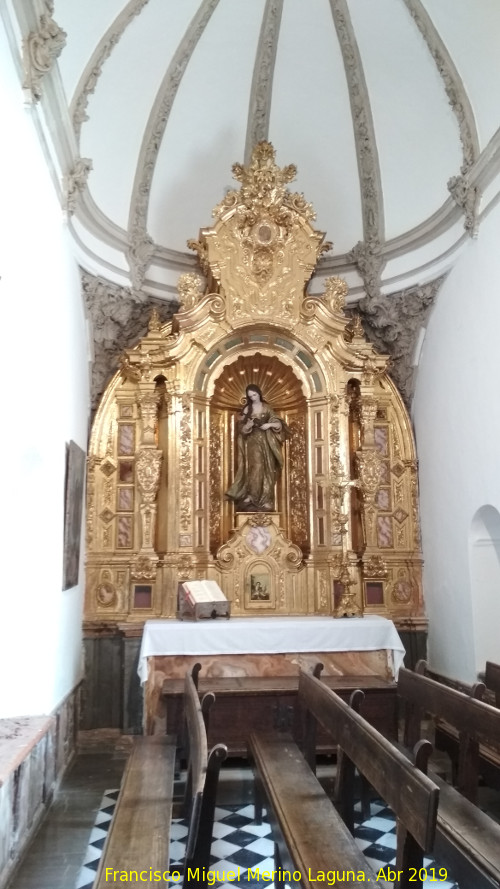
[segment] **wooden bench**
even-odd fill
[[[428,677],[402,668],[398,678],[398,693],[405,708],[404,743],[408,749],[421,737],[425,716],[430,715],[454,727],[460,740],[459,765],[458,771],[460,792],[437,775],[430,773],[440,790],[435,849],[436,857],[459,883],[461,889],[497,889],[500,885],[500,825],[475,806],[479,769],[479,752],[481,743],[500,742],[500,711],[468,694],[440,683]]]
[[[186,673],[184,701],[184,743],[187,756],[187,774],[183,808],[184,813],[189,819],[189,826],[184,867],[183,886],[198,886],[202,887],[206,885],[206,871],[209,867],[216,799],[220,768],[227,755],[227,748],[225,744],[219,743],[208,752],[207,737],[207,728],[210,709],[215,700],[215,696],[211,691],[204,695],[200,704],[198,692],[198,675],[201,668],[201,664],[195,664],[191,673]]]
[[[169,866],[169,842],[173,803],[173,795],[176,749],[175,737],[167,736],[136,737],[125,770],[116,808],[93,889],[103,889],[111,887],[124,887],[120,875],[127,871],[127,878],[131,883],[130,873],[137,873],[137,885],[156,885],[149,880],[150,870],[166,872]],[[142,882],[140,874],[147,876],[147,882]]]
[[[415,667],[415,671],[474,698],[500,708],[500,667],[490,662],[486,663],[485,680],[470,684],[446,676],[430,669],[425,660],[420,660]],[[446,752],[449,756],[452,768],[452,783],[461,789],[460,762],[460,750],[463,743],[458,729],[448,723],[443,719],[436,719],[434,740],[436,749]],[[477,787],[479,777],[486,786],[500,790],[500,747],[491,740],[486,743],[479,743],[479,757],[477,765],[478,774],[473,779],[473,784]],[[475,802],[475,797],[465,793]]]
[[[434,749],[447,753],[450,759],[452,771],[452,785],[460,785],[462,781],[462,776],[459,777],[460,741],[458,730],[444,719],[436,719],[434,725]],[[446,686],[478,700],[483,700],[486,688],[484,683],[480,681],[469,684],[430,669],[425,660],[419,660],[415,666],[415,672]]]
[[[176,736],[157,736],[136,737],[124,774],[117,805],[96,878],[94,889],[123,886],[126,873],[126,882],[147,887],[168,881],[170,831],[172,816],[177,813],[174,807],[174,783],[178,746]],[[228,752],[223,744],[216,745],[208,754],[206,728],[209,710],[215,699],[213,694],[207,694],[200,704],[196,685],[200,664],[184,677],[184,719],[185,727],[183,743],[187,766],[187,776],[182,809],[189,821],[184,877],[184,885],[205,886],[205,869],[209,866],[216,793],[220,766]],[[201,878],[197,875],[196,868],[201,870]],[[172,868],[171,875],[179,872]]]
[[[275,885],[283,885],[286,871],[299,871],[304,889],[316,887],[320,874],[335,873],[335,878],[360,882],[376,882],[383,874],[375,874],[355,842],[352,834],[314,774],[316,722],[338,741],[345,757],[341,766],[338,793],[343,814],[353,827],[353,763],[393,809],[398,819],[397,879],[395,868],[385,868],[384,876],[401,888],[421,885],[422,849],[429,850],[432,846],[437,810],[438,788],[385,738],[354,710],[363,692],[355,692],[351,707],[316,677],[300,672],[298,697],[305,716],[305,757],[291,736],[253,732],[248,741],[249,755],[254,768],[256,793],[256,817],[259,818],[263,799],[267,802],[275,843]],[[430,750],[430,744],[422,744],[418,756],[423,763]]]

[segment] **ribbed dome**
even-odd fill
[[[172,297],[178,276],[196,263],[185,242],[211,221],[211,211],[232,184],[231,164],[248,161],[254,143],[267,138],[274,144],[278,165],[296,164],[299,172],[293,189],[304,193],[317,212],[315,227],[325,231],[335,248],[321,260],[320,273],[345,275],[353,300],[375,289],[392,292],[434,279],[449,267],[461,242],[476,230],[481,215],[496,194],[495,176],[499,168],[500,6],[496,0],[276,0],[104,0],[91,4],[67,0],[56,5],[51,15],[67,36],[52,77],[54,89],[42,99],[65,181],[70,222],[82,265],[91,272],[164,298]],[[38,0],[49,9],[51,0]]]

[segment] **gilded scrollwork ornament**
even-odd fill
[[[387,578],[388,574],[388,570],[387,565],[381,556],[371,555],[364,564],[364,576],[372,579],[379,578]]]
[[[191,404],[189,395],[185,394],[182,397],[182,411],[180,421],[180,520],[181,530],[186,532],[191,530],[191,524],[192,472],[191,417]]]
[[[265,527],[272,524],[272,519],[270,515],[266,513],[257,513],[249,515],[248,524],[252,527]]]
[[[380,454],[373,448],[360,450],[356,454],[356,462],[359,474],[360,488],[364,499],[368,502],[373,503],[378,488],[380,484],[382,469]]]
[[[144,448],[138,452],[136,463],[136,473],[139,490],[141,494],[143,504],[151,505],[154,501],[158,492],[162,459],[162,452],[149,448]]]
[[[242,184],[240,192],[230,191],[214,211],[214,215],[219,216],[223,215],[228,207],[241,201],[240,224],[243,230],[256,222],[263,209],[276,224],[290,229],[296,215],[300,215],[308,219],[313,219],[315,215],[311,205],[307,203],[302,195],[289,193],[285,186],[296,178],[297,170],[293,163],[281,169],[275,164],[275,151],[270,142],[262,141],[255,146],[249,166],[235,163],[232,168],[234,178]]]
[[[325,280],[325,290],[322,298],[330,310],[334,315],[338,314],[342,314],[344,309],[348,292],[348,284],[341,278],[332,276]]]
[[[103,488],[103,502],[104,506],[109,508],[113,502],[114,486],[113,480],[109,479],[104,483]]]
[[[154,581],[156,579],[157,565],[157,558],[153,558],[149,555],[142,553],[143,554],[138,554],[136,558],[132,560],[130,567],[130,575],[132,580]]]
[[[205,242],[194,239],[188,239],[187,244],[188,248],[196,252],[200,266],[205,276],[209,276],[211,272],[219,283],[221,278],[209,263],[209,259],[207,246]]]
[[[96,493],[96,469],[98,468],[100,461],[94,454],[87,458],[87,492],[86,529],[86,546],[88,550],[92,546],[95,532],[95,521],[96,511],[95,507]]]
[[[97,603],[100,606],[106,608],[112,608],[116,606],[117,600],[117,593],[115,585],[109,580],[103,580],[97,585],[95,594]]]
[[[186,311],[191,310],[201,299],[203,295],[204,283],[201,277],[194,273],[186,273],[180,276],[177,286],[181,308]]]
[[[158,309],[155,307],[153,307],[150,316],[148,324],[148,333],[157,336],[161,335],[161,321]]]
[[[189,580],[193,575],[195,568],[194,563],[192,559],[189,555],[181,555],[178,561],[177,566],[178,576],[180,580]]]
[[[287,546],[287,551],[285,557],[288,566],[298,570],[302,566],[303,562],[303,553],[299,546],[292,544]]]
[[[139,368],[131,362],[129,355],[125,353],[119,358],[120,370],[124,378],[125,379],[134,382],[138,382],[141,378],[141,372]]]
[[[307,487],[305,474],[306,460],[306,427],[304,418],[297,417],[290,422],[290,486],[291,490],[290,497],[291,524],[292,538],[305,551],[309,544],[308,521]]]
[[[374,436],[374,426],[377,414],[377,399],[370,395],[366,395],[359,398],[357,402],[358,416],[361,425],[363,436],[363,448],[371,448],[375,445]]]
[[[328,557],[328,562],[330,569],[331,575],[334,579],[338,580],[340,576],[343,566],[343,553],[336,553]]]
[[[222,522],[221,510],[222,504],[222,489],[221,466],[220,455],[223,442],[221,424],[221,419],[219,414],[212,414],[210,421],[210,436],[209,453],[210,475],[210,515],[209,522],[210,544],[212,551],[216,550],[220,539]]]
[[[393,601],[399,604],[408,604],[412,599],[415,585],[409,578],[405,570],[403,569],[399,569],[397,578],[392,586],[391,595]]]
[[[336,474],[332,475],[329,486],[330,494],[332,531],[334,535],[339,535],[342,537],[347,533],[349,521],[349,513],[344,511],[346,493],[353,487],[357,487],[359,484],[358,480],[350,480],[341,465]]]
[[[158,407],[160,400],[160,393],[156,392],[144,392],[139,395],[138,400],[141,418],[142,445],[147,446],[154,446],[156,441],[155,436],[158,414]]]
[[[327,607],[328,603],[327,590],[327,571],[318,571],[319,591],[319,605],[321,611],[325,611]]]
[[[372,356],[368,356],[363,360],[362,381],[363,385],[367,387],[373,387],[386,371],[388,362],[388,360],[378,361]]]
[[[354,313],[352,324],[350,328],[351,334],[353,340],[360,339],[365,339],[365,335],[363,327],[359,313]]]
[[[417,550],[420,548],[421,540],[418,510],[418,465],[416,460],[408,460],[410,461],[405,461],[410,471],[410,491],[412,511],[412,518],[414,545]]]

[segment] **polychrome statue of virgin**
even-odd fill
[[[264,400],[260,388],[252,384],[246,387],[246,400],[238,421],[237,438],[238,459],[236,476],[233,483],[226,493],[226,497],[235,502],[237,511],[275,511],[275,485],[283,464],[281,445],[290,433],[285,423]]]

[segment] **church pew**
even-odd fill
[[[206,875],[210,862],[210,854],[218,783],[220,768],[227,756],[226,744],[218,743],[209,752],[207,741],[207,731],[210,709],[215,700],[215,696],[211,691],[204,695],[200,704],[198,692],[198,675],[201,668],[201,664],[195,664],[191,673],[187,673],[185,679],[184,710],[184,741],[187,758],[187,773],[183,807],[184,814],[189,818],[189,824],[183,880],[183,887],[203,887],[207,885]]]
[[[173,735],[162,736],[157,735],[136,738],[125,771],[115,812],[97,874],[94,889],[123,886],[124,880],[134,883],[133,874],[137,885],[153,886],[168,880],[169,864],[169,841],[172,816],[176,814],[174,796],[174,781],[177,773],[176,758],[179,748],[178,739]],[[196,664],[186,675],[184,683],[184,722],[183,749],[187,765],[187,774],[182,809],[189,821],[183,886],[206,886],[204,875],[209,864],[216,795],[220,766],[226,757],[228,749],[221,743],[208,752],[206,725],[209,710],[215,699],[213,694],[207,693],[200,704],[197,688],[197,679],[200,665]],[[198,867],[201,871],[201,878],[195,873]],[[177,872],[172,867],[171,876]]]
[[[447,686],[462,692],[476,699],[481,700],[498,707],[500,699],[500,667],[491,663],[487,663],[483,681],[470,684],[446,676],[430,669],[424,659],[416,664],[415,671]],[[459,771],[459,757],[460,745],[459,730],[442,719],[437,719],[435,725],[435,734],[434,741],[436,749],[446,752],[449,756],[452,767],[452,783],[460,786]],[[500,749],[491,742],[479,744],[478,776],[472,780],[477,787],[479,776],[486,785],[500,790]]]
[[[452,782],[455,786],[458,782],[460,741],[458,732],[454,726],[442,719],[436,719],[434,729],[434,743],[435,749],[447,753],[450,759],[452,770]],[[485,693],[485,684],[480,681],[469,684],[430,669],[426,661],[422,659],[415,666],[415,672],[425,676],[446,686],[461,692],[477,700],[483,700]],[[477,778],[473,781],[477,786]]]
[[[428,677],[440,683],[470,696],[481,701],[484,697],[486,684],[482,681],[478,681],[474,683],[470,684],[437,672],[431,669],[428,665],[426,660],[422,659],[416,663],[414,672]]]
[[[154,885],[149,880],[150,870],[164,872],[168,870],[169,842],[171,820],[172,816],[176,750],[175,738],[171,736],[149,736],[134,738],[132,751],[127,762],[115,811],[93,889],[108,889],[124,886],[123,879],[131,880],[130,872],[147,875],[148,882],[141,882],[141,885]],[[137,886],[141,878],[137,875]]]
[[[437,786],[355,711],[360,692],[355,692],[351,707],[316,677],[300,672],[298,698],[305,717],[304,756],[292,737],[286,734],[253,732],[248,739],[249,757],[254,769],[256,794],[256,819],[260,816],[262,801],[266,800],[275,841],[275,884],[280,885],[284,882],[283,871],[299,871],[303,888],[313,889],[320,873],[355,874],[349,878],[359,883],[388,879],[399,889],[422,886],[423,874],[422,870],[423,852],[432,849],[436,819],[438,792]],[[354,764],[392,808],[398,819],[397,865],[375,874],[357,846],[348,825],[352,827],[353,789],[353,772],[349,764]],[[344,757],[341,784],[338,790],[345,822],[314,775],[316,723],[337,741]],[[416,756],[423,765],[431,745],[423,744]]]
[[[500,665],[489,661],[486,662],[485,677],[485,684],[487,689],[493,693],[495,700],[495,706],[500,707]]]
[[[479,769],[479,746],[487,742],[500,743],[500,710],[474,698],[470,695],[421,674],[401,668],[398,678],[398,694],[404,707],[404,746],[408,751],[423,734],[428,716],[444,721],[456,730],[460,746],[458,761],[458,790],[434,773],[429,773],[440,789],[435,848],[436,859],[447,868],[452,878],[458,881],[461,889],[497,889],[500,885],[500,825],[475,806]]]

